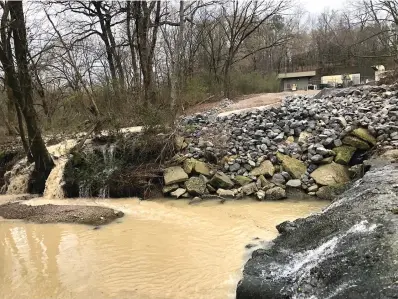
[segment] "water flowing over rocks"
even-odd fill
[[[239,283],[237,289],[237,299],[256,299],[264,298],[283,299],[288,298],[307,299],[311,298],[322,299],[330,298],[337,299],[354,299],[397,298],[398,290],[397,278],[398,270],[397,256],[398,224],[398,164],[391,164],[381,167],[372,169],[321,213],[292,222],[288,221],[277,226],[281,235],[265,248],[254,251],[251,258],[246,264],[243,271],[243,278]]]

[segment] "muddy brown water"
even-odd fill
[[[63,224],[36,224],[17,221],[0,220],[0,299],[92,299],[126,298],[149,299],[219,299],[234,298],[236,285],[241,276],[241,269],[251,251],[245,248],[245,244],[252,243],[262,247],[264,242],[253,239],[271,240],[278,234],[274,226],[283,221],[305,216],[321,210],[327,203],[322,201],[308,200],[289,200],[273,202],[258,202],[251,200],[230,201],[223,205],[210,201],[195,205],[188,205],[186,200],[173,200],[139,201],[135,199],[111,200],[58,200],[34,199],[27,202],[29,204],[51,203],[56,204],[96,204],[110,207],[123,211],[127,216],[111,224],[95,230],[90,226]],[[0,196],[0,202],[6,198]]]

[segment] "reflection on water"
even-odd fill
[[[60,298],[81,299],[135,298],[139,299],[234,298],[236,284],[239,279],[242,265],[249,252],[244,247],[256,237],[269,240],[276,236],[275,225],[285,220],[301,217],[320,210],[326,203],[318,201],[295,201],[261,202],[246,200],[228,202],[223,205],[210,201],[193,206],[182,200],[174,201],[161,200],[140,202],[134,199],[124,200],[54,200],[50,203],[63,203],[72,204],[87,203],[104,205],[121,210],[126,213],[125,217],[114,223],[97,230],[87,226],[64,224],[35,224],[12,221],[0,221],[0,299],[35,299]],[[34,199],[31,204],[49,203],[44,199]]]

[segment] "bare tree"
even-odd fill
[[[284,0],[271,0],[267,1],[247,1],[243,2],[235,1],[223,5],[222,10],[222,19],[221,24],[228,40],[228,50],[226,56],[224,67],[224,93],[228,98],[230,95],[230,74],[231,66],[235,63],[235,59],[243,43],[264,24],[275,16],[284,12],[288,7],[288,2]],[[246,57],[253,54],[254,52],[274,46],[281,41],[276,41],[272,44],[263,45],[251,53],[245,54]]]
[[[33,103],[33,94],[32,81],[29,70],[28,63],[28,51],[26,30],[22,2],[16,1],[17,2],[9,1],[5,2],[1,1],[0,4],[3,10],[2,25],[6,23],[9,15],[10,19],[6,27],[1,26],[1,33],[2,41],[0,47],[0,60],[2,64],[5,75],[5,82],[7,86],[8,95],[16,104],[17,112],[22,114],[27,131],[27,135],[28,143],[24,145],[28,159],[32,159],[35,163],[35,168],[33,176],[33,181],[31,185],[31,191],[44,192],[45,181],[54,165],[54,164],[48,152],[42,137]],[[20,132],[22,140],[26,140],[23,131],[23,126],[21,123],[20,128]],[[17,70],[14,65],[12,52],[14,52]],[[13,41],[13,47],[11,47],[11,33]],[[22,117],[18,116],[19,120],[22,121]]]
[[[135,21],[135,28],[137,39],[137,46],[139,57],[140,67],[143,79],[144,99],[144,104],[147,105],[151,102],[153,103],[155,99],[155,93],[153,87],[153,64],[158,30],[160,25],[161,15],[161,2],[159,1],[148,2],[144,1],[135,1],[133,4],[133,14]]]

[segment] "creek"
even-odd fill
[[[277,236],[276,225],[282,221],[296,219],[321,210],[327,203],[319,200],[289,200],[270,202],[259,202],[251,200],[241,200],[229,201],[222,205],[217,202],[209,201],[190,206],[186,200],[166,200],[140,201],[136,199],[58,199],[38,198],[24,202],[28,204],[85,204],[107,206],[124,212],[126,216],[111,224],[95,229],[89,226],[70,224],[37,224],[18,221],[0,220],[0,299],[47,299],[51,298],[64,299],[102,299],[119,298],[162,299],[209,298],[218,299],[235,298],[236,285],[240,278],[243,265],[254,249],[264,245]],[[256,246],[248,250],[245,246],[251,243]],[[0,195],[0,202],[10,199]]]

